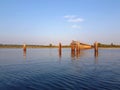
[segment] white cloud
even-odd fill
[[[76,23],[81,22],[83,22],[85,20],[74,15],[67,15],[63,17],[66,18],[68,22]]]
[[[75,24],[71,26],[72,28],[76,29],[80,29],[82,28],[78,25]]]
[[[72,22],[77,23],[77,22],[81,22],[85,21],[81,18],[71,18],[73,19],[68,19],[68,22]]]
[[[71,19],[77,17],[74,15],[68,15],[64,16],[64,18]]]
[[[84,19],[74,15],[68,15],[64,16],[64,17],[66,21],[72,23],[70,24],[74,24],[71,26],[71,28],[76,29],[81,29],[81,26],[79,26],[80,23],[84,21]]]

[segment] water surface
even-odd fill
[[[73,53],[75,54],[71,54],[71,50],[69,49],[62,49],[62,53],[60,54],[58,53],[58,49],[51,49],[48,48],[44,49],[27,49],[27,52],[23,52],[22,49],[0,49],[0,90],[120,90],[120,49],[100,49],[98,54],[94,54],[94,50],[93,49],[87,50],[82,50],[79,54]]]

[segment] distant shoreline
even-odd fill
[[[54,46],[44,45],[27,45],[27,48],[58,48],[58,46]],[[23,45],[0,45],[0,48],[23,48]],[[120,48],[120,46],[100,46],[97,48]],[[70,45],[63,45],[62,48],[70,48]],[[92,47],[93,47],[93,46],[92,45]]]
[[[53,46],[41,45],[26,45],[28,49],[29,48],[58,48],[58,46]],[[0,45],[0,48],[23,48],[23,45]],[[62,48],[70,48],[70,46],[64,45],[63,44]]]

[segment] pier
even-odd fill
[[[98,54],[98,44],[99,43],[95,42],[92,48],[92,45],[81,43],[79,41],[75,41],[73,40],[70,44],[71,51],[71,55],[72,57],[76,56],[76,57],[80,55],[80,51],[83,49],[90,49],[94,48],[94,54],[97,58]],[[60,42],[58,46],[59,55],[61,58],[62,52],[62,46]]]

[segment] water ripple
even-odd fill
[[[4,64],[0,64],[0,90],[120,90],[120,73],[119,68],[120,64],[119,55],[115,55],[119,57],[112,57],[112,56],[108,58],[102,54],[101,57],[98,57],[98,63],[95,63],[94,60],[93,55],[92,57],[90,51],[85,50],[84,55],[86,51],[87,52],[87,56],[82,55],[78,60],[71,60],[70,56],[67,56],[67,50],[65,55],[63,55],[64,58],[61,57],[61,61],[59,63],[59,58],[53,54],[54,57],[49,56],[49,54],[45,54],[42,58],[42,55],[39,55],[39,51],[41,53],[45,50],[40,51],[39,49],[37,52],[38,55],[35,54],[35,56],[31,56],[30,61],[21,60],[21,57],[20,60],[22,61],[19,61],[19,58],[13,61],[16,61],[12,63],[12,58],[11,60],[10,58],[11,62],[7,59],[10,63],[7,62],[7,63],[2,60],[2,63],[4,63]],[[29,60],[28,54],[27,56],[28,60]],[[104,50],[100,52],[103,52],[104,54]],[[4,59],[4,57],[1,58]],[[33,60],[31,60],[32,57]]]

